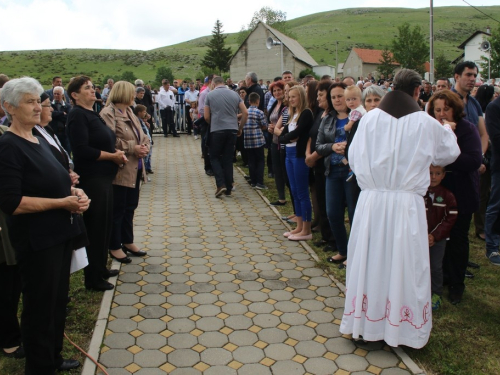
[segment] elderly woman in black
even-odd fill
[[[21,321],[22,339],[26,355],[25,373],[31,375],[53,375],[56,370],[68,370],[79,366],[79,361],[63,360],[61,354],[69,286],[69,279],[72,250],[85,245],[84,230],[76,216],[87,210],[90,202],[83,190],[74,188],[67,170],[57,161],[44,138],[33,136],[32,129],[40,120],[40,95],[44,90],[34,78],[24,77],[10,81],[3,87],[1,104],[11,121],[11,127],[0,139],[0,209],[10,217],[9,232],[11,242],[15,250],[22,280],[23,308]]]
[[[76,76],[68,86],[68,94],[75,105],[68,115],[68,132],[74,159],[75,170],[80,176],[80,187],[86,191],[93,203],[89,210],[84,214],[84,219],[89,241],[87,252],[89,264],[84,270],[85,276],[85,287],[88,289],[101,291],[113,289],[113,285],[103,279],[118,275],[118,270],[107,270],[107,257],[111,231],[113,202],[113,193],[112,182],[116,175],[119,166],[127,162],[124,152],[115,149],[115,135],[100,116],[92,110],[95,99],[95,91],[89,76]]]

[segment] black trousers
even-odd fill
[[[237,137],[237,130],[221,130],[221,131],[210,132],[210,159],[216,182],[217,188],[226,187],[227,192],[231,192],[233,180],[233,166],[232,159]]]
[[[135,188],[126,187],[117,185],[113,185],[113,220],[110,243],[109,248],[112,250],[117,250],[121,248],[123,244],[130,244],[134,242],[133,227],[133,220],[136,207],[137,208],[139,200],[139,192],[140,180],[142,176],[142,170],[138,170]]]
[[[448,282],[449,288],[459,295],[463,294],[465,287],[465,270],[466,272],[469,256],[469,239],[468,234],[472,217],[472,214],[460,213],[460,209],[459,209],[456,221],[451,231],[448,243],[447,242],[443,264],[443,270],[445,278]]]
[[[272,143],[269,150],[272,154],[273,171],[274,175],[275,183],[277,189],[278,195],[278,200],[286,200],[285,191],[285,175],[282,169],[282,165],[280,153],[280,149],[278,144]]]
[[[202,138],[201,141],[201,149],[204,160],[204,167],[205,171],[207,171],[212,170],[211,161],[210,162],[209,152],[209,148],[207,145],[207,139],[209,135],[208,131],[209,129],[208,125],[202,125],[200,129],[200,133]]]
[[[165,136],[167,136],[169,132],[177,136],[177,132],[174,120],[174,113],[172,109],[173,108],[166,108],[159,111],[162,119],[162,127],[164,135]]]
[[[189,106],[185,106],[184,109],[184,114],[187,126],[187,128],[186,130],[188,135],[191,135],[193,127],[192,118],[191,120],[190,112],[189,112],[191,107]]]
[[[25,375],[53,375],[58,367],[62,364],[63,359],[61,355],[66,317],[66,305],[68,300],[70,269],[72,250],[72,241],[70,240],[62,244],[40,251],[35,251],[20,255],[18,261],[22,281],[23,307],[21,323],[22,340],[26,355],[25,370]]]
[[[328,242],[331,244],[335,243],[335,241],[327,215],[326,208],[326,181],[325,172],[324,159],[319,159],[314,167],[314,180],[316,195],[320,213],[319,218],[315,218],[319,223],[323,240]]]
[[[21,344],[21,331],[17,315],[22,286],[21,282],[21,278],[18,265],[7,265],[5,262],[0,265],[0,351],[4,348],[10,348],[18,346]],[[7,230],[7,228],[3,228],[3,230]]]
[[[86,227],[89,244],[86,248],[89,264],[84,270],[85,278],[85,284],[87,287],[94,286],[103,280],[102,275],[106,273],[107,267],[108,252],[112,225],[113,205],[113,187],[112,182],[115,176],[93,176],[91,177],[81,177],[79,187],[82,188],[91,200],[89,208],[83,215],[84,222]]]
[[[264,146],[262,146],[258,148],[247,148],[246,150],[249,169],[249,173],[251,180],[251,184],[259,184],[264,185],[264,158],[265,160],[264,153]]]

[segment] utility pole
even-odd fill
[[[433,85],[434,81],[434,59],[433,42],[434,38],[433,31],[433,0],[430,0],[430,65],[429,80]]]

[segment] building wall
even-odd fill
[[[480,46],[483,41],[486,40],[486,36],[483,34],[478,34],[472,39],[467,43],[464,49],[464,61],[471,61],[475,62],[479,69],[479,72],[481,72],[481,68],[480,64],[482,61],[481,56],[489,57],[489,52],[484,52],[479,49]],[[487,77],[487,70],[486,72],[485,71]]]
[[[230,75],[234,82],[243,79],[248,72],[253,71],[257,73],[259,79],[268,80],[272,81],[277,76],[281,76],[281,46],[274,46],[268,50],[266,46],[266,39],[271,36],[276,39],[265,27],[259,24],[257,28],[254,30],[243,44],[233,59],[230,66]],[[290,51],[283,45],[284,65],[284,70],[289,70],[293,72],[295,77],[298,77],[300,71],[307,68],[307,65],[294,59]]]
[[[344,77],[349,76],[353,76],[356,80],[359,76],[363,75],[362,68],[362,61],[358,55],[353,51],[355,50],[351,50],[344,64],[343,69],[343,75]]]

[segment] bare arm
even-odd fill
[[[241,112],[241,115],[239,127],[239,132],[241,132],[247,120],[248,116],[248,111],[246,107],[243,102],[240,102],[239,104],[239,108]]]
[[[480,134],[482,152],[483,154],[487,151],[489,142],[489,136],[487,132],[484,117],[480,116],[479,119],[478,124],[479,136]]]
[[[74,213],[81,213],[87,210],[90,203],[90,201],[82,189],[72,189],[72,195],[64,198],[44,198],[23,196],[19,205],[13,213],[13,215],[26,214],[58,209],[64,209]]]

